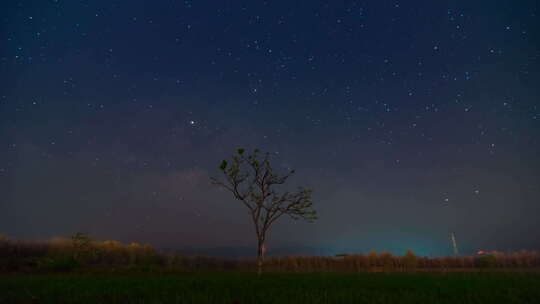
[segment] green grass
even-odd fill
[[[196,273],[163,275],[153,274],[85,274],[25,275],[21,274],[0,276],[0,303],[202,303],[341,303],[475,303],[540,303],[540,275],[532,273],[389,273],[366,273],[350,274],[328,273],[301,274],[285,273],[264,274],[260,279],[250,273]]]

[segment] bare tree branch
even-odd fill
[[[249,210],[254,224],[258,242],[258,256],[259,274],[261,271],[264,252],[264,245],[267,233],[272,224],[283,215],[287,215],[296,220],[303,219],[312,222],[317,218],[312,206],[311,195],[312,191],[301,187],[295,192],[287,192],[279,193],[274,186],[284,184],[296,172],[292,170],[284,174],[275,173],[270,163],[271,153],[266,153],[262,156],[257,148],[247,156],[244,149],[238,149],[236,154],[232,156],[231,161],[223,160],[219,167],[225,177],[224,182],[216,178],[211,178],[211,183],[220,186],[232,193],[235,199],[240,200]]]

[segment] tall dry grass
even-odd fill
[[[252,271],[256,269],[255,260],[248,259],[236,260],[207,257],[190,257],[174,254],[161,253],[148,245],[135,243],[125,244],[115,241],[101,241],[93,240],[84,235],[79,234],[71,238],[56,238],[41,242],[13,240],[4,237],[0,237],[0,272],[22,272],[87,271],[146,271],[174,272],[213,271]],[[481,256],[467,256],[430,258],[418,256],[409,250],[403,256],[397,256],[387,252],[379,252],[372,251],[367,254],[345,254],[334,257],[311,256],[271,257],[266,259],[264,269],[270,272],[376,272],[383,271],[394,272],[417,271],[470,271],[488,269],[514,270],[519,269],[540,269],[540,253],[536,251],[498,252],[494,251]]]
[[[94,268],[105,267],[111,269],[119,267],[158,265],[162,258],[155,249],[148,245],[142,245],[137,243],[125,244],[115,241],[98,241],[79,235],[79,237],[65,238],[55,238],[45,241],[32,241],[10,240],[6,238],[0,238],[0,272],[41,270],[46,271],[64,271],[87,268]]]

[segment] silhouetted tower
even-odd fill
[[[453,232],[450,235],[450,236],[453,248],[454,255],[457,256],[459,255],[459,253],[456,240],[455,235]]]

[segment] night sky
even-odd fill
[[[275,168],[297,170],[289,186],[311,186],[319,220],[312,224],[281,218],[270,232],[268,248],[297,247],[319,248],[324,254],[388,250],[401,255],[408,247],[423,255],[451,255],[449,234],[454,231],[462,253],[482,249],[493,250],[540,249],[540,30],[539,1],[171,1],[58,0],[10,1],[0,3],[0,232],[18,239],[45,239],[84,231],[99,239],[143,242],[162,248],[255,246],[256,238],[245,206],[209,182],[210,176],[219,176],[218,164],[240,147],[273,152]]]

